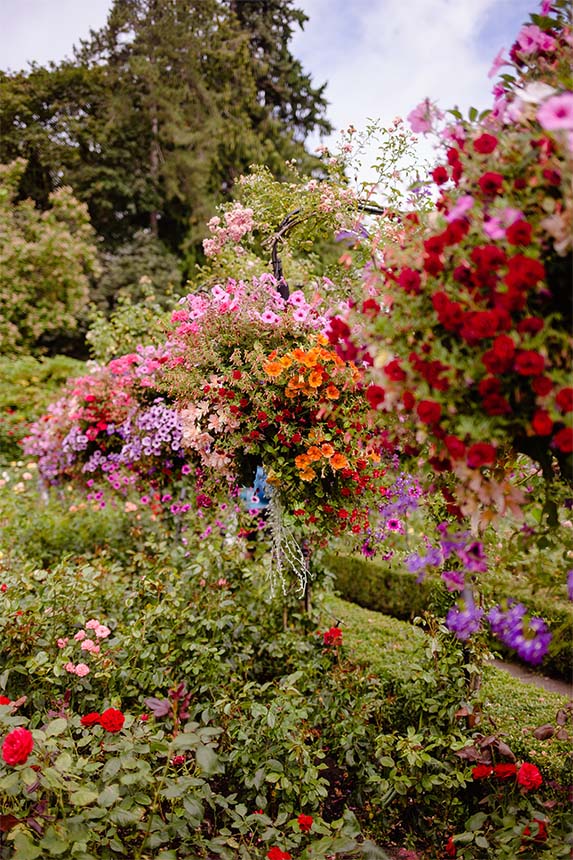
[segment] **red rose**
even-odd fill
[[[494,172],[487,172],[482,175],[478,181],[478,184],[482,192],[486,196],[493,196],[499,194],[502,188],[504,178],[501,174]]]
[[[419,418],[422,423],[431,425],[432,424],[436,424],[440,418],[442,409],[440,404],[436,402],[427,400],[423,400],[418,405],[416,410]]]
[[[444,269],[444,265],[438,254],[427,254],[424,258],[424,262],[423,267],[426,272],[431,275],[435,276],[440,273]]]
[[[473,249],[471,253],[471,260],[481,269],[488,270],[492,268],[498,268],[506,263],[507,257],[504,250],[494,245],[486,245],[484,246],[478,246]]]
[[[497,778],[502,779],[506,779],[516,775],[517,771],[516,765],[512,763],[501,763],[494,766],[494,774]]]
[[[0,696],[0,705],[9,705],[11,704],[11,700],[8,697],[4,696]]]
[[[407,267],[400,272],[397,281],[398,283],[406,293],[413,294],[419,294],[421,290],[421,280],[420,273]]]
[[[82,716],[80,721],[82,726],[89,727],[99,724],[101,716],[99,712],[91,712],[83,716]]]
[[[568,427],[564,427],[555,434],[553,441],[554,446],[563,453],[571,453],[573,450],[573,428]]]
[[[545,396],[550,393],[553,387],[553,382],[549,377],[543,376],[537,376],[532,378],[531,383],[531,387],[536,394],[541,397]]]
[[[474,344],[483,339],[491,337],[496,333],[499,320],[498,314],[496,310],[481,311],[469,312],[465,314],[462,327],[460,331],[460,336],[469,344]]]
[[[447,857],[451,857],[455,858],[457,854],[457,850],[455,845],[453,841],[453,837],[450,836],[444,848],[445,853]]]
[[[493,769],[491,766],[480,764],[472,768],[472,778],[475,780],[479,780],[484,779],[490,777],[493,773]]]
[[[471,284],[472,280],[472,273],[470,267],[466,264],[461,264],[454,268],[453,273],[453,277],[457,282],[467,286]]]
[[[113,708],[109,708],[101,714],[100,721],[101,726],[108,732],[117,732],[122,729],[125,721],[125,717],[121,711]]]
[[[411,411],[415,404],[415,399],[413,394],[409,391],[405,391],[402,396],[402,402],[406,410]]]
[[[557,394],[555,400],[557,406],[562,412],[567,413],[573,410],[573,387],[567,387],[560,390]]]
[[[323,640],[325,645],[330,646],[337,646],[342,644],[342,632],[340,628],[335,626],[336,627],[332,627],[323,634]]]
[[[535,351],[527,350],[519,351],[515,360],[514,368],[518,374],[525,376],[537,376],[542,374],[545,366],[545,361],[542,355]]]
[[[544,410],[537,410],[534,414],[531,422],[533,430],[537,435],[542,436],[550,435],[553,429],[553,422],[548,412]]]
[[[2,757],[6,764],[13,766],[25,763],[34,746],[34,741],[31,733],[27,728],[18,727],[10,732],[5,738],[2,745]]]
[[[449,453],[453,459],[464,459],[466,449],[464,443],[457,437],[453,435],[447,435],[444,439],[444,443]]]
[[[478,391],[483,398],[492,394],[499,394],[501,390],[501,384],[499,380],[493,377],[486,377],[480,381],[478,387]]]
[[[405,371],[401,368],[400,363],[398,359],[394,359],[384,366],[384,371],[387,376],[392,380],[397,381],[402,381],[406,379],[406,375]]]
[[[291,860],[291,854],[287,852],[283,851],[279,848],[273,845],[267,853],[266,857],[270,860]]]
[[[375,385],[370,385],[366,391],[366,397],[371,408],[376,410],[380,404],[384,401],[385,397],[385,390],[381,386]]]
[[[544,320],[538,317],[527,317],[519,322],[516,327],[519,333],[528,334],[526,333],[535,334],[542,330],[544,326]]]
[[[540,787],[543,781],[542,776],[537,766],[527,762],[524,762],[520,767],[517,773],[517,783],[526,791]]]
[[[509,272],[504,278],[505,285],[523,289],[533,288],[539,281],[545,279],[545,271],[544,267],[538,260],[519,254],[517,254],[507,260]]]
[[[438,166],[433,170],[431,174],[434,181],[437,185],[441,185],[448,181],[449,177],[447,169],[443,166]]]
[[[313,817],[309,815],[300,814],[297,819],[300,831],[303,832],[308,832],[311,830],[313,822]]]
[[[469,448],[466,462],[470,468],[478,468],[495,462],[496,456],[496,450],[492,444],[480,442],[474,444]]]
[[[485,412],[491,416],[510,414],[512,410],[510,405],[506,398],[499,394],[491,394],[483,399],[483,407]]]
[[[441,254],[445,247],[445,233],[441,234],[435,235],[424,241],[423,243],[425,251],[429,254]]]
[[[498,140],[495,136],[485,133],[474,140],[473,147],[475,151],[481,154],[488,154],[494,151],[497,145]]]
[[[548,835],[547,832],[546,824],[542,819],[533,818],[533,825],[536,826],[536,833],[532,838],[532,831],[529,825],[526,826],[523,831],[523,836],[529,840],[530,839],[534,842],[542,842],[546,841]]]
[[[531,243],[532,226],[524,220],[520,219],[509,226],[506,230],[506,237],[508,242],[513,245],[525,246]]]

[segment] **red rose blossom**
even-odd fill
[[[125,719],[123,714],[119,709],[109,708],[101,714],[100,721],[101,726],[108,732],[119,732],[123,727]]]
[[[480,154],[488,154],[494,151],[498,143],[498,139],[494,136],[486,133],[484,133],[473,141],[473,149]]]
[[[419,418],[422,423],[432,425],[430,424],[435,424],[440,420],[442,408],[440,404],[434,401],[426,400],[422,400],[418,405],[416,410]]]
[[[406,293],[413,294],[419,294],[421,290],[421,280],[420,273],[407,267],[400,272],[397,281],[398,283]]]
[[[313,823],[313,817],[309,815],[299,814],[297,821],[301,832],[308,832],[311,830]]]
[[[402,396],[402,402],[405,409],[409,411],[412,410],[415,404],[415,398],[413,394],[409,391],[405,391]]]
[[[542,355],[535,351],[528,350],[518,351],[514,364],[514,368],[519,375],[528,376],[537,376],[543,373],[545,366],[545,361]]]
[[[549,377],[543,376],[536,376],[531,379],[531,388],[538,396],[543,397],[550,393],[553,388],[553,382]]]
[[[2,757],[6,764],[13,766],[25,763],[34,746],[34,741],[31,733],[27,728],[19,727],[11,731],[5,738],[2,745]]]
[[[536,826],[536,832],[534,836],[532,836],[532,829],[528,824],[523,831],[523,835],[527,841],[531,841],[540,843],[546,841],[548,835],[546,824],[543,820],[534,817],[533,821],[533,825]]]
[[[266,857],[270,860],[291,860],[291,854],[285,851],[282,851],[278,846],[273,846],[267,853]]]
[[[526,246],[531,243],[532,228],[530,224],[524,220],[520,219],[509,226],[506,231],[506,237],[508,242],[513,245]]]
[[[501,763],[494,766],[494,774],[497,778],[502,779],[507,779],[511,777],[516,775],[517,771],[517,766],[513,763]]]
[[[520,767],[517,773],[517,783],[526,791],[540,787],[543,781],[542,775],[536,765],[526,762],[524,762]]]
[[[433,170],[431,174],[434,181],[437,185],[441,185],[448,181],[449,177],[447,169],[443,166],[439,165]]]
[[[553,445],[563,453],[567,454],[573,452],[573,428],[569,427],[564,427],[556,433],[553,439]]]
[[[444,443],[450,455],[453,459],[461,459],[465,457],[466,448],[463,442],[457,437],[453,435],[447,435],[444,439]]]
[[[82,726],[88,727],[99,724],[101,716],[99,712],[91,712],[83,716],[82,716],[80,721]]]
[[[516,327],[518,332],[526,334],[528,333],[535,334],[542,330],[544,326],[544,320],[538,317],[527,317],[519,322]]]
[[[506,398],[499,394],[491,394],[483,399],[483,407],[485,412],[491,416],[510,414],[512,410],[510,405]]]
[[[548,412],[544,410],[537,410],[534,414],[531,423],[533,429],[536,434],[540,436],[546,436],[551,434],[554,424]]]
[[[385,390],[381,386],[375,385],[370,385],[366,391],[366,397],[371,408],[376,410],[380,404],[384,402],[385,396]]]
[[[389,379],[396,381],[402,381],[406,379],[406,375],[405,371],[401,368],[400,363],[398,359],[394,359],[384,366],[384,372]]]
[[[538,260],[519,254],[509,258],[507,262],[509,271],[504,278],[505,285],[522,289],[528,289],[534,287],[541,280],[545,279],[545,268]]]
[[[490,765],[480,764],[472,768],[472,779],[477,780],[485,779],[489,777],[493,774],[493,769]]]
[[[423,267],[426,272],[431,275],[435,276],[443,271],[444,265],[439,255],[434,253],[429,253],[424,258],[424,262]]]
[[[573,387],[567,387],[562,389],[556,394],[555,401],[557,406],[562,412],[567,413],[573,411]]]
[[[479,442],[474,444],[469,448],[466,462],[470,468],[477,468],[494,463],[496,458],[496,448],[489,443]]]
[[[487,172],[482,175],[478,181],[478,184],[482,192],[486,196],[494,196],[500,193],[502,188],[504,178],[501,174],[494,172]]]

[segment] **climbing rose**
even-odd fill
[[[525,762],[520,767],[517,773],[517,783],[526,791],[540,787],[543,781],[542,776],[538,768],[531,763]]]
[[[309,815],[299,814],[297,821],[301,832],[308,832],[311,830],[313,822],[313,817]]]
[[[27,729],[19,727],[9,733],[4,740],[2,747],[2,757],[6,764],[13,766],[25,763],[34,746],[34,741],[31,732]]]
[[[109,708],[101,714],[100,723],[105,730],[109,732],[118,732],[123,728],[125,717],[121,711],[113,708]]]

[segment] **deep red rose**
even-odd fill
[[[398,359],[394,359],[384,366],[384,371],[388,378],[395,381],[402,381],[406,379],[406,373],[402,368]]]
[[[498,143],[498,139],[494,136],[486,133],[484,133],[473,141],[473,147],[475,151],[481,154],[488,154],[494,151]]]
[[[535,334],[542,330],[544,326],[544,320],[538,317],[527,317],[519,322],[516,327],[518,332],[524,334]]]
[[[478,468],[495,462],[496,456],[496,449],[491,444],[483,442],[475,443],[469,448],[466,461],[470,468]]]
[[[549,377],[543,376],[536,376],[531,379],[531,388],[538,396],[543,397],[550,393],[553,387],[553,382]]]
[[[0,705],[9,705],[11,704],[11,700],[8,697],[4,696],[0,696]]]
[[[517,783],[526,791],[540,787],[543,782],[542,776],[537,766],[527,762],[524,762],[520,767],[517,773]]]
[[[518,351],[514,364],[514,368],[519,375],[528,376],[537,376],[543,373],[545,366],[545,361],[542,355],[535,351],[530,350]]]
[[[562,412],[567,413],[573,410],[573,387],[567,387],[561,389],[557,394],[555,400],[557,406]]]
[[[291,860],[291,854],[287,852],[282,850],[276,846],[272,846],[267,853],[266,857],[270,860]]]
[[[513,763],[501,763],[494,766],[494,774],[497,778],[502,779],[507,779],[513,776],[516,776],[517,770],[517,766]]]
[[[25,763],[34,746],[34,741],[31,733],[27,728],[19,727],[8,733],[3,742],[2,747],[2,757],[6,764],[13,766]]]
[[[494,309],[492,310],[469,312],[465,314],[460,332],[460,336],[470,344],[474,344],[486,338],[492,337],[497,330],[499,319],[498,312]]]
[[[476,246],[471,253],[471,260],[481,269],[488,270],[492,268],[497,268],[503,265],[507,262],[507,257],[503,249],[493,245]]]
[[[424,263],[423,265],[424,271],[433,276],[435,276],[443,270],[444,265],[438,254],[427,254],[424,258]]]
[[[419,294],[421,290],[421,280],[420,273],[407,267],[400,272],[397,281],[398,283],[406,293],[413,294]]]
[[[313,823],[313,817],[309,815],[299,814],[297,821],[301,832],[308,832],[311,830]]]
[[[489,777],[493,774],[493,767],[486,765],[482,764],[478,764],[472,768],[472,776],[473,780],[478,780],[485,779]]]
[[[546,823],[542,820],[534,817],[533,823],[536,828],[536,833],[532,838],[532,829],[528,824],[523,831],[523,835],[527,840],[540,843],[546,841],[548,836],[547,832]]]
[[[342,644],[342,631],[338,626],[333,626],[328,630],[324,632],[323,637],[323,641],[325,645],[332,646],[330,645],[337,646]],[[347,515],[346,511],[343,512]]]
[[[453,435],[447,435],[444,439],[445,445],[449,453],[454,460],[463,459],[465,456],[466,448],[463,442],[457,437]]]
[[[123,714],[119,709],[109,708],[101,714],[100,721],[101,726],[108,732],[119,732],[123,727],[125,719]]]
[[[446,856],[451,858],[455,858],[457,854],[457,849],[452,836],[450,836],[444,847],[444,849]]]
[[[520,288],[513,286],[507,285],[507,275],[504,279],[506,286],[505,290],[499,290],[494,293],[494,305],[497,310],[502,310],[505,312],[515,312],[523,309],[526,302],[526,297]]]
[[[533,416],[531,424],[535,433],[540,436],[546,436],[551,434],[554,424],[548,412],[544,410],[537,410]]]
[[[457,186],[463,173],[463,167],[461,162],[458,162],[453,165],[452,170],[452,179]]]
[[[371,408],[376,410],[380,404],[384,401],[385,397],[385,390],[381,386],[375,385],[370,385],[366,391],[366,397]]]
[[[513,245],[526,246],[531,243],[532,228],[530,224],[524,220],[518,220],[509,226],[506,230],[506,237],[508,242]]]
[[[478,184],[484,196],[495,196],[501,192],[504,179],[503,175],[495,172],[487,172],[482,175],[478,181]]]
[[[447,149],[446,157],[449,165],[453,166],[455,164],[460,161],[460,155],[458,150],[454,146]]]
[[[511,414],[511,407],[506,398],[498,394],[491,394],[483,399],[483,407],[485,412],[491,416]]]
[[[573,428],[568,427],[564,427],[555,434],[553,441],[554,446],[563,453],[567,454],[573,452]]]
[[[500,393],[501,389],[501,382],[497,379],[493,377],[487,377],[482,379],[478,385],[478,390],[481,396],[484,397],[494,394]]]
[[[411,411],[415,404],[415,399],[413,394],[409,391],[405,391],[402,396],[402,402],[406,410]]]
[[[470,268],[467,264],[461,264],[454,268],[453,273],[453,277],[457,282],[467,286],[472,283],[472,272]]]
[[[442,408],[440,404],[434,401],[426,400],[422,400],[418,405],[416,410],[419,418],[422,423],[431,425],[437,423],[441,417]]]
[[[441,254],[444,249],[446,244],[445,237],[445,232],[444,234],[435,235],[424,241],[423,243],[425,251],[429,254]]]
[[[431,174],[434,181],[438,185],[443,184],[448,181],[449,177],[447,169],[443,166],[440,165],[433,170]]]
[[[545,268],[539,261],[521,254],[517,254],[509,258],[507,262],[509,271],[504,278],[505,285],[519,289],[526,289],[534,287],[541,280],[545,279]]]
[[[468,221],[465,219],[456,219],[450,223],[443,234],[445,242],[445,245],[455,245],[459,243],[469,231],[470,226]]]
[[[82,726],[89,727],[100,723],[101,716],[99,712],[91,712],[83,716],[82,716],[80,721]]]
[[[362,313],[368,316],[375,317],[379,314],[380,310],[380,306],[374,299],[370,298],[363,302],[362,307]]]

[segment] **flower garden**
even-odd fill
[[[11,408],[0,428],[3,542],[0,557],[0,858],[130,858],[134,860],[394,858],[565,858],[573,856],[571,809],[573,705],[566,697],[518,684],[490,665],[493,652],[570,680],[573,583],[573,412],[572,343],[573,131],[573,36],[566,0],[543,0],[507,54],[495,59],[493,109],[467,117],[425,102],[381,133],[380,183],[357,194],[345,179],[361,142],[352,126],[344,133],[339,153],[323,152],[323,175],[279,182],[263,167],[238,180],[236,200],[208,222],[204,264],[186,292],[131,351],[105,353],[86,364],[54,359],[23,365],[29,397],[15,369],[7,369],[2,395]],[[436,162],[425,176],[413,176],[403,161],[417,134],[435,140]]]

